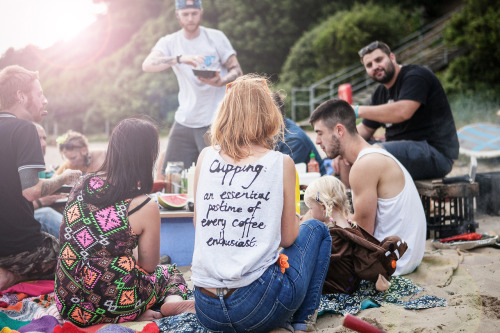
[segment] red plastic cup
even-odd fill
[[[343,84],[341,84],[338,89],[338,98],[343,100],[349,103],[350,104],[352,104],[352,89],[351,84],[347,83]]]

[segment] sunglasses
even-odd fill
[[[362,58],[368,53],[370,53],[376,49],[379,48],[380,44],[379,41],[375,41],[362,48],[358,53],[361,59]]]
[[[233,84],[234,82],[235,81],[228,83],[226,85],[226,95],[228,91]],[[263,82],[265,85],[268,91],[269,91],[268,85],[267,84],[267,80],[265,79],[259,79],[259,81]]]
[[[79,148],[83,148],[83,146],[71,143],[64,143],[59,145],[59,149],[62,150],[70,150]]]

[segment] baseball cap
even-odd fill
[[[180,9],[193,8],[202,9],[202,7],[201,0],[175,0],[176,8],[176,10]]]

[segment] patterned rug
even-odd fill
[[[182,332],[209,333],[198,322],[195,314],[186,313],[175,316],[162,318],[153,322],[136,322],[117,324],[98,325],[84,329],[79,328],[68,322],[64,322],[55,308],[53,292],[44,295],[32,296],[22,292],[5,292],[0,298],[0,327],[4,327],[0,333],[22,332],[77,332],[90,333],[125,332],[129,333],[138,332],[148,333],[159,332]],[[328,294],[322,296],[319,311],[320,316],[325,313],[346,314],[355,314],[365,308],[382,306],[386,303],[394,304],[411,310],[424,309],[435,307],[443,307],[447,305],[446,300],[435,296],[425,294],[424,289],[414,284],[410,279],[402,277],[392,277],[391,286],[386,292],[377,292],[373,282],[363,281],[357,291],[350,295],[344,294]],[[193,294],[189,291],[188,298],[193,299]]]
[[[391,287],[385,292],[376,291],[374,282],[362,281],[359,288],[352,295],[344,294],[327,294],[322,296],[319,309],[319,316],[327,313],[342,314],[355,314],[364,308],[383,306],[384,303],[389,303],[404,307],[405,309],[414,310],[431,308],[436,307],[443,307],[447,305],[446,300],[432,295],[426,295],[423,288],[416,285],[408,278],[400,277],[393,277],[391,280]],[[179,332],[209,333],[198,322],[195,314],[189,313],[179,315],[160,319],[155,321],[161,332]]]
[[[376,307],[388,303],[398,305],[410,310],[426,309],[436,307],[443,307],[447,305],[446,300],[432,295],[427,295],[423,294],[424,289],[416,285],[408,278],[398,276],[392,278],[390,288],[385,292],[380,292],[375,289],[375,283],[368,281],[362,281],[358,289],[352,295],[344,294],[327,294],[322,296],[319,308],[319,315],[327,313],[332,313],[345,315],[348,314],[356,314],[361,310],[370,307]]]

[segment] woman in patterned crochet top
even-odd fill
[[[157,204],[148,197],[153,185],[153,167],[158,154],[158,132],[155,125],[144,119],[133,118],[121,121],[114,129],[110,139],[105,162],[97,172],[81,178],[70,193],[60,231],[60,242],[61,246],[56,273],[56,305],[62,317],[81,327],[106,323],[116,323],[137,320],[150,320],[183,312],[194,312],[194,301],[185,301],[187,289],[185,280],[175,266],[159,266],[160,218]],[[149,309],[156,305],[161,307],[161,313]]]

